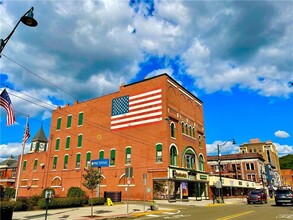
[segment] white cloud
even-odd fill
[[[293,154],[293,146],[285,145],[281,145],[278,143],[274,143],[275,147],[276,146],[278,153],[278,155],[279,157],[284,156],[289,154]]]
[[[279,130],[274,133],[274,134],[276,137],[283,138],[289,138],[290,137],[290,133],[289,135],[286,131]]]
[[[232,141],[229,141],[225,144],[225,142],[226,141],[216,141],[211,144],[206,144],[207,154],[208,155],[217,155],[218,153],[218,144],[219,146],[220,154],[223,155],[229,154],[233,154],[238,153],[239,146],[233,144]],[[226,145],[222,146],[224,144]]]
[[[15,160],[18,160],[18,156],[21,155],[22,151],[22,144],[20,143],[10,143],[6,144],[1,144],[0,146],[0,150],[1,154],[0,161],[1,162],[4,160],[8,159],[11,155],[13,156]],[[30,143],[26,143],[25,148],[24,154],[28,152],[30,147]]]

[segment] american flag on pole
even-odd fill
[[[7,89],[4,89],[1,94],[0,97],[0,106],[4,107],[7,112],[7,126],[13,125],[12,124],[16,122],[15,117],[12,105],[11,100],[6,90]]]
[[[156,122],[161,121],[162,119],[162,88],[130,96],[124,96],[116,98],[112,100],[112,108],[111,125],[111,129],[115,129],[124,128]]]
[[[30,136],[30,132],[28,118],[27,119],[26,126],[24,134],[22,141],[23,146],[29,138]]]

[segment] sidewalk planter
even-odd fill
[[[0,219],[7,220],[12,220],[13,212],[13,211],[15,207],[16,202],[14,201],[0,201],[0,205],[1,209],[0,214]]]
[[[150,209],[154,211],[157,211],[158,209],[158,204],[154,201],[153,200],[150,204]]]

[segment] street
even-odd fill
[[[192,220],[196,219],[213,220],[226,220],[230,219],[245,220],[249,219],[258,220],[284,219],[293,219],[293,205],[275,206],[274,201],[268,201],[268,204],[244,204],[224,205],[203,207],[193,206],[180,206],[172,205],[172,208],[178,210],[178,212],[168,213],[163,213],[154,215],[150,213],[149,215],[144,216],[137,218],[141,220],[144,219],[150,219],[154,218],[159,219],[183,219]]]

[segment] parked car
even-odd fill
[[[248,204],[253,203],[258,203],[262,204],[267,203],[267,197],[266,193],[261,190],[254,190],[250,192],[249,193],[247,197],[247,202]]]
[[[278,207],[278,205],[283,205],[281,204],[288,203],[286,204],[291,203],[293,206],[293,193],[291,189],[277,189],[275,192],[275,203]]]

